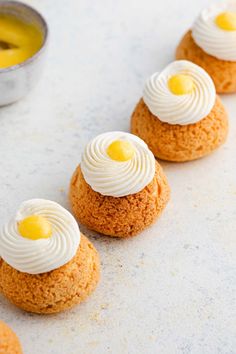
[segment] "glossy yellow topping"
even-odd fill
[[[18,230],[21,236],[22,236],[31,240],[36,240],[51,237],[52,233],[52,228],[50,223],[45,217],[38,215],[30,215],[18,223]]]
[[[192,92],[194,88],[194,84],[193,80],[190,76],[182,74],[176,74],[178,75],[173,75],[168,81],[168,86],[171,92],[176,95],[183,95],[188,94]]]
[[[42,45],[43,41],[43,36],[41,32],[35,25],[26,23],[19,19],[15,17],[10,15],[0,14],[0,69],[9,67],[20,63],[26,60],[35,54],[39,50]]]
[[[107,151],[108,156],[113,160],[117,161],[122,162],[130,160],[133,156],[135,151],[134,148],[134,147],[129,141],[119,140],[115,140],[108,146]]]
[[[232,12],[222,12],[224,13],[220,13],[215,19],[215,22],[219,28],[220,28],[227,31],[236,31],[236,13]]]

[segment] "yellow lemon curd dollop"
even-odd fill
[[[11,15],[0,14],[0,69],[6,68],[14,65],[19,64],[26,60],[35,54],[39,50],[42,45],[43,41],[43,36],[41,32],[35,25],[27,23]]]
[[[215,22],[218,27],[224,30],[229,31],[236,31],[236,13],[232,12],[222,12],[215,18]]]
[[[191,76],[183,74],[178,74],[170,77],[168,81],[168,85],[169,89],[173,94],[178,95],[183,95],[191,93],[194,89],[194,83],[192,78],[191,77]]]
[[[134,146],[129,141],[121,140],[115,140],[108,146],[107,151],[108,156],[113,160],[120,162],[124,162],[130,160],[133,156],[135,152]]]
[[[52,227],[49,221],[44,217],[40,215],[30,215],[18,223],[18,230],[21,236],[22,236],[31,240],[36,240],[41,239],[48,238],[52,236]]]

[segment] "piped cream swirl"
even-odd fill
[[[81,169],[86,182],[90,185],[93,190],[105,196],[121,197],[136,193],[140,191],[150,183],[154,177],[155,173],[155,159],[152,153],[148,148],[144,141],[134,135],[127,133],[117,131],[115,132],[110,132],[99,135],[87,145],[82,156]],[[130,160],[123,162],[114,161],[108,156],[107,151],[108,146],[115,140],[125,140],[130,142],[134,147],[135,151],[133,156]]]
[[[203,10],[193,25],[192,32],[192,36],[197,45],[201,48],[207,53],[219,59],[227,61],[236,61],[236,31],[229,31],[219,28],[215,22],[216,16],[223,12],[232,12],[236,13],[236,1],[235,0],[226,2],[220,4],[216,4],[210,7]]]
[[[58,204],[49,200],[39,199],[33,199],[23,202],[20,206],[16,216],[1,229],[0,234],[0,255],[4,261],[19,271],[31,274],[38,274],[48,272],[58,268],[64,265],[72,259],[76,253],[80,243],[80,231],[77,223],[72,215],[68,211]],[[31,215],[39,215],[44,217],[51,223],[52,229],[52,236],[46,239],[32,240],[23,237],[19,234],[18,227],[18,222]]]
[[[144,89],[143,96],[144,101],[153,115],[159,118],[163,122],[170,124],[177,124],[184,125],[193,124],[199,121],[208,115],[214,106],[216,96],[214,84],[212,80],[205,70],[189,61],[183,60],[171,62],[161,73],[154,73],[147,81]],[[194,86],[194,90],[190,93],[182,95],[176,95],[171,92],[168,86],[168,81],[172,75],[181,74],[190,76],[193,80]]]

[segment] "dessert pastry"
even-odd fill
[[[226,139],[228,128],[228,120],[226,111],[220,99],[216,94],[214,85],[209,75],[200,67],[188,61],[175,61],[167,66],[162,72],[153,74],[147,81],[144,90],[143,96],[137,105],[133,113],[131,120],[131,132],[144,140],[156,157],[164,160],[175,161],[179,162],[193,160],[208,154],[222,144]]]
[[[185,34],[177,48],[176,53],[176,59],[187,59],[199,65],[207,71],[212,78],[216,87],[216,91],[219,93],[229,93],[236,92],[236,1],[234,0],[212,6],[202,11],[190,30]]]
[[[82,301],[94,290],[99,278],[99,258],[96,250],[86,237],[82,235],[74,218],[68,211],[55,202],[41,199],[33,199],[22,203],[15,217],[3,227],[0,233],[0,250],[2,259],[0,263],[0,290],[12,303],[26,311],[45,314],[63,311]]]
[[[154,222],[166,205],[168,201],[170,192],[167,180],[160,165],[156,162],[153,155],[144,142],[134,135],[122,132],[108,132],[98,136],[87,145],[83,154],[81,164],[76,169],[71,180],[69,196],[74,214],[78,220],[89,228],[106,235],[118,237],[126,237],[135,235]]]
[[[5,354],[22,354],[22,350],[21,345],[18,338],[11,328],[2,321],[0,321],[0,353]]]

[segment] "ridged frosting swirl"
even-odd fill
[[[102,134],[93,139],[86,147],[82,156],[81,169],[86,182],[90,185],[93,190],[105,196],[121,197],[137,193],[140,191],[150,183],[154,177],[155,173],[155,158],[143,140],[134,135],[127,133],[116,131]],[[133,156],[130,160],[123,162],[113,160],[108,156],[107,151],[108,146],[115,140],[123,140],[132,143],[135,151]]]
[[[207,53],[219,59],[227,61],[236,61],[236,31],[229,31],[222,29],[215,24],[215,19],[220,13],[225,12],[231,12],[236,13],[236,1],[225,2],[224,3],[212,5],[212,6],[203,10],[198,17],[193,25],[192,32],[192,36],[197,45]]]
[[[34,199],[23,202],[20,206],[14,218],[0,229],[0,255],[4,261],[19,271],[31,274],[38,274],[48,272],[58,268],[64,265],[71,260],[76,253],[80,242],[80,231],[77,223],[72,215],[68,211],[58,204],[52,201],[41,199]],[[18,227],[18,222],[31,215],[39,215],[44,217],[51,223],[52,229],[52,237],[45,239],[31,240],[23,237],[19,234]]]
[[[175,124],[184,125],[193,124],[199,121],[208,115],[214,106],[216,95],[214,83],[205,70],[189,61],[183,60],[171,62],[162,72],[154,73],[146,82],[143,94],[143,98],[145,103],[148,107],[152,114],[159,118],[163,122],[170,124]],[[176,95],[171,92],[168,86],[168,81],[172,76],[178,74],[189,75],[192,79],[194,84],[194,88],[192,92],[184,95]]]

